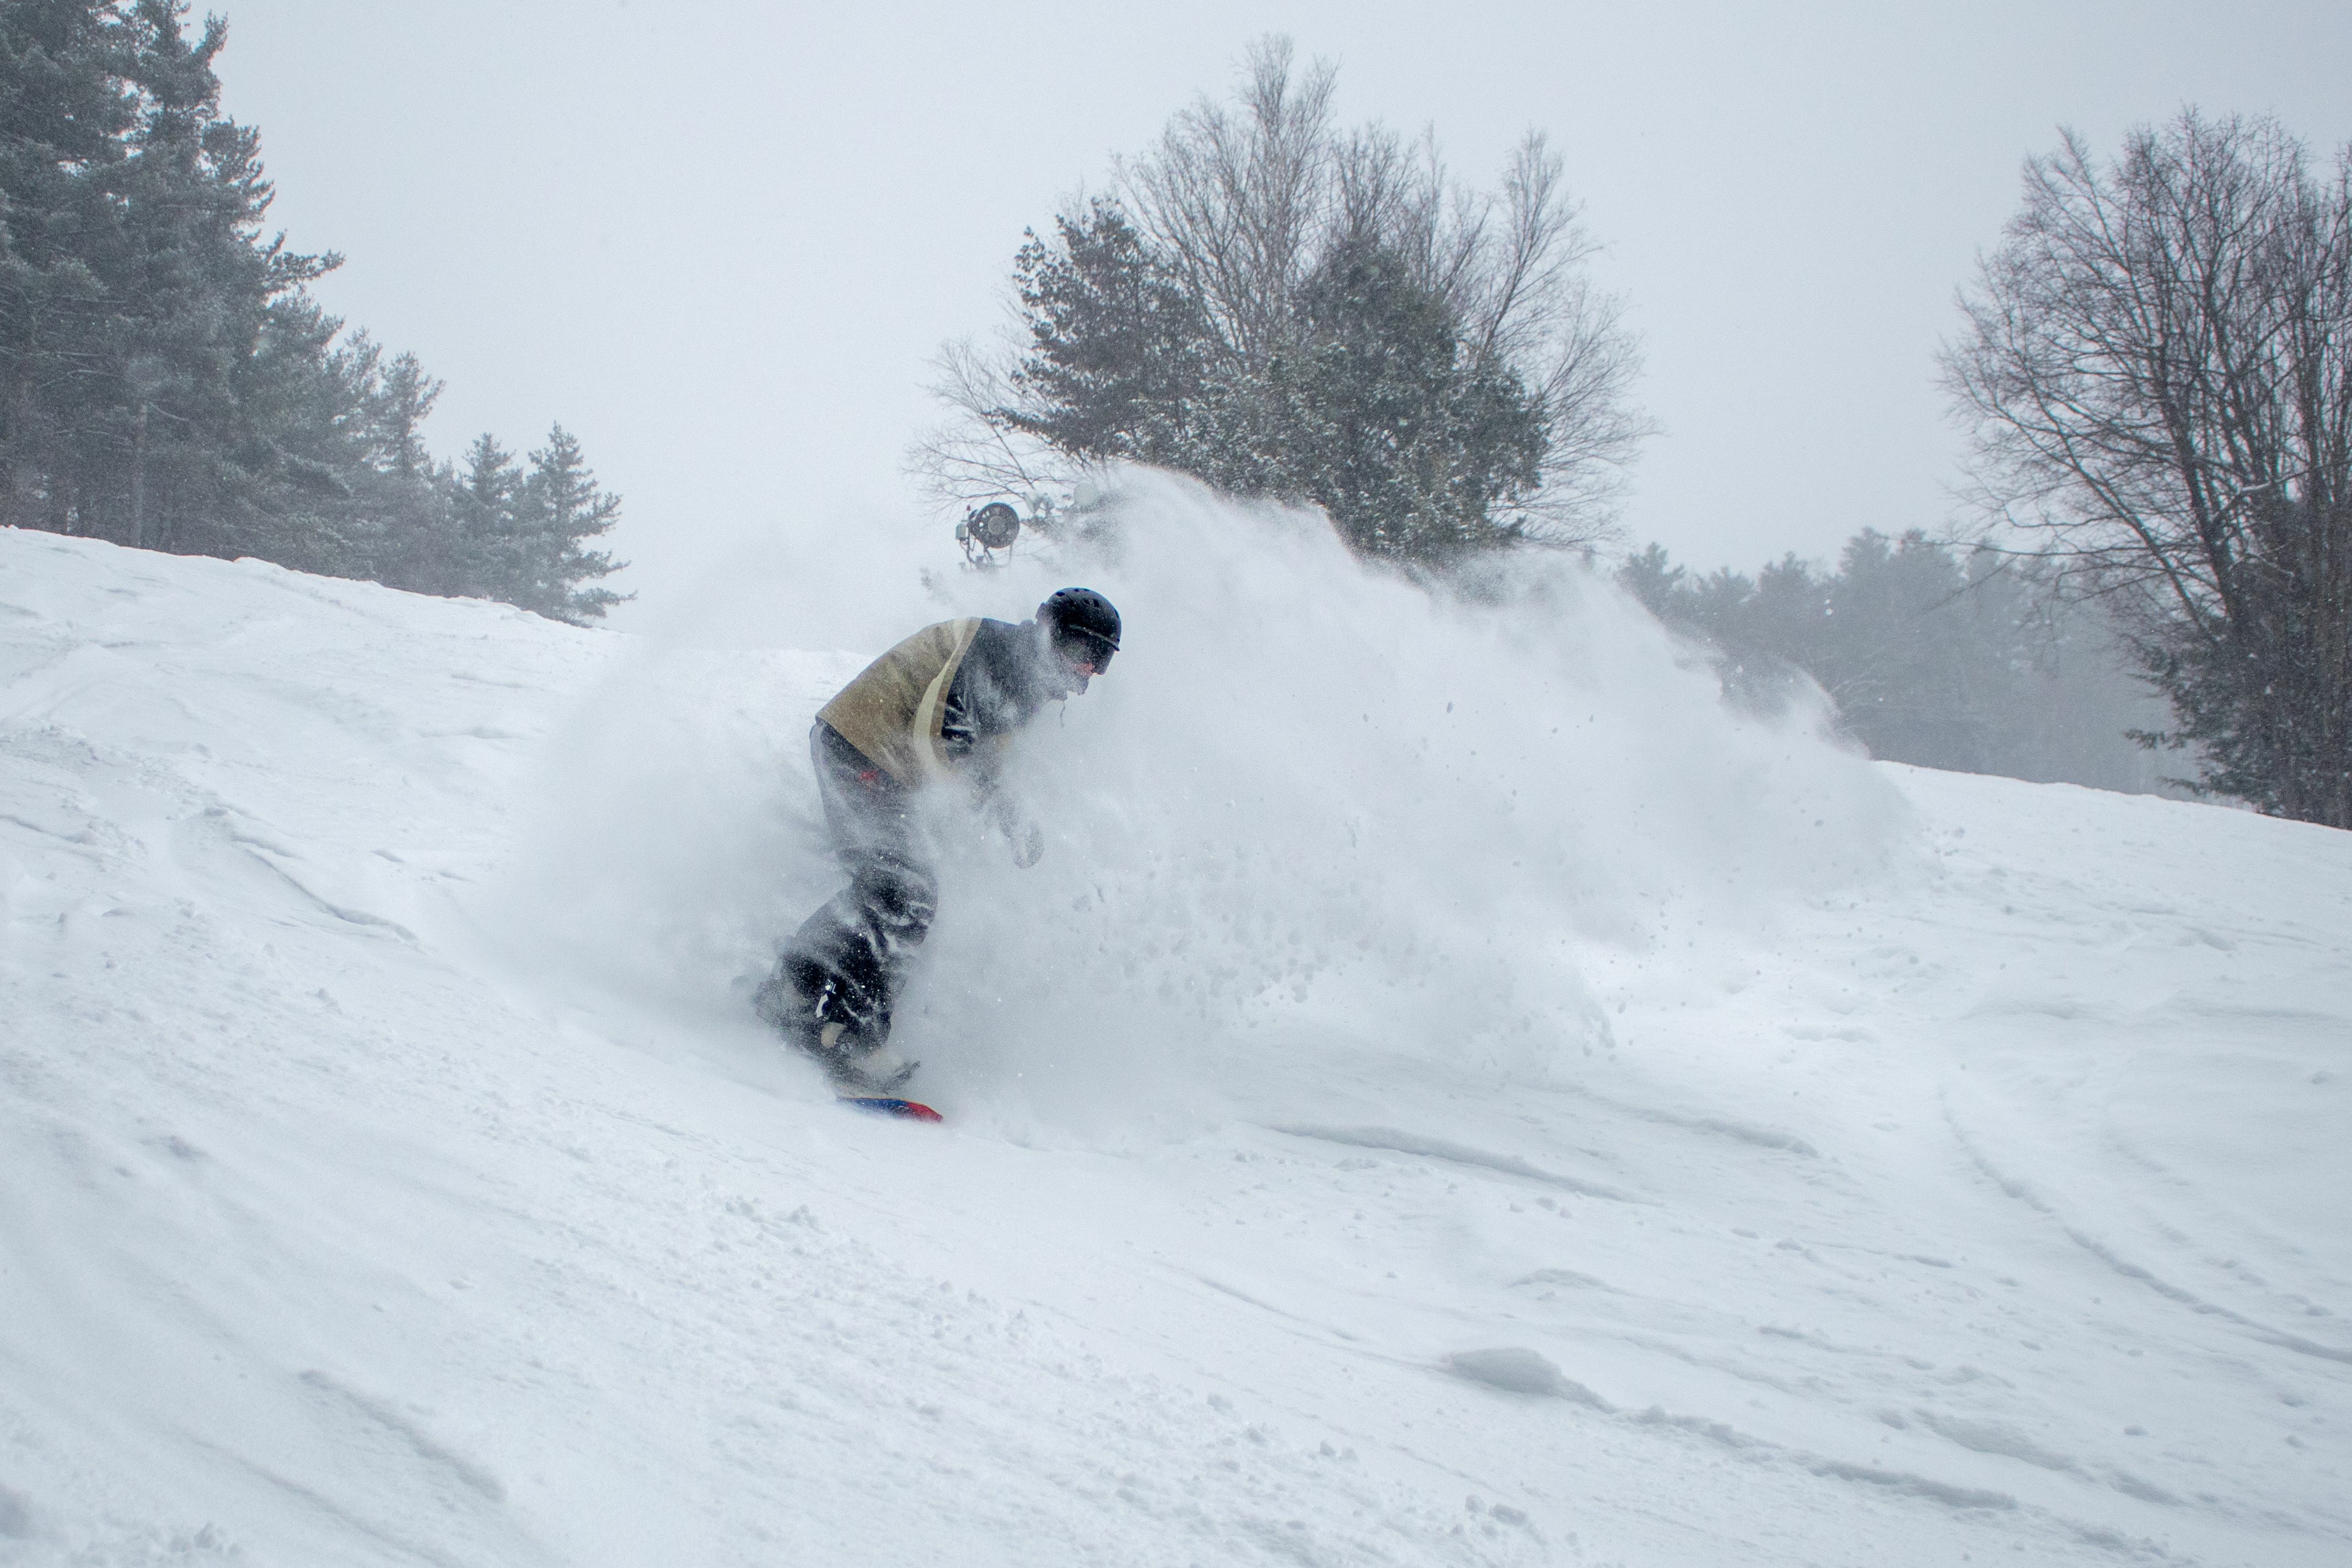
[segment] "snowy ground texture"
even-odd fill
[[[1721,711],[1701,671],[1606,588],[1566,571],[1458,611],[1355,569],[1309,526],[1147,486],[1145,528],[1115,561],[923,581],[908,558],[749,563],[677,626],[626,637],[281,572],[0,531],[0,1562],[32,1563],[1869,1564],[2352,1563],[2352,837],[2203,806],[1881,766]],[[1060,577],[1100,583],[1129,610],[1129,651],[1025,752],[1050,853],[1024,877],[988,844],[951,841],[943,917],[901,1033],[945,1128],[858,1119],[761,1037],[742,998],[777,939],[826,891],[803,741],[814,708],[895,635],[950,613],[1018,614]]]

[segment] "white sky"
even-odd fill
[[[1550,133],[1647,354],[1638,399],[1666,428],[1646,449],[1624,517],[1633,542],[1655,539],[1693,564],[1753,566],[1789,549],[1825,558],[1855,529],[1946,525],[1958,447],[1933,382],[1935,346],[1955,320],[1951,296],[2016,205],[2018,163],[2071,123],[2109,153],[2126,128],[2179,108],[2273,112],[2324,153],[2352,133],[2352,6],[2327,3],[1701,5],[1268,4],[803,5],[630,0],[217,0],[233,26],[222,68],[229,112],[259,127],[291,242],[350,258],[320,290],[330,305],[448,382],[430,437],[451,455],[483,428],[520,450],[561,418],[627,508],[617,547],[636,564],[614,584],[656,598],[742,538],[822,527],[930,526],[900,469],[906,443],[934,414],[920,388],[941,340],[993,325],[1020,236],[1202,90],[1224,91],[1248,39],[1274,30],[1340,64],[1340,118],[1435,129],[1454,167],[1484,184],[1528,127]]]

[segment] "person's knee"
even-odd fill
[[[920,940],[936,914],[938,892],[936,881],[927,868],[897,857],[877,857],[861,865],[855,879],[859,900],[878,925],[901,940]]]

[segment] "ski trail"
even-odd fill
[[[2011,1197],[2050,1221],[2073,1243],[2117,1275],[2198,1314],[2219,1318],[2244,1329],[2261,1342],[2306,1356],[2352,1365],[2352,1350],[2321,1343],[2259,1321],[2241,1312],[2205,1299],[2122,1257],[2114,1247],[2070,1220],[2032,1184],[2006,1174],[1983,1151],[1961,1122],[1948,1096],[1944,1100],[1947,1121],[1955,1138],[1985,1179]]]
[[[0,1547],[31,1564],[143,1561],[1119,1563],[2336,1563],[2352,1546],[2341,1471],[2352,1384],[2329,1339],[2352,1309],[2340,1214],[2352,857],[2333,838],[2226,812],[1867,765],[1727,722],[1605,599],[1562,588],[1522,647],[1294,546],[1237,545],[1213,523],[1181,531],[1199,562],[1135,567],[1138,613],[1240,710],[1198,712],[1143,642],[1038,753],[1057,838],[1034,875],[960,859],[914,1029],[958,1104],[944,1129],[852,1119],[751,1023],[730,986],[827,887],[794,751],[807,715],[870,648],[648,648],[474,606],[0,531],[1,668],[0,929]],[[1208,617],[1227,577],[1322,618],[1255,635]],[[1824,870],[1813,822],[1837,820],[1870,854]],[[1507,665],[1522,686],[1491,705],[1450,673]],[[1521,735],[1525,713],[1573,709],[1577,736]],[[1347,710],[1291,714],[1339,666]],[[910,587],[892,623],[955,608]],[[1328,782],[1282,773],[1297,755],[1337,759]]]
[[[1353,1147],[1379,1150],[1490,1170],[1588,1196],[1622,1203],[1639,1203],[1646,1201],[1597,1183],[1543,1170],[1517,1156],[1495,1153],[1384,1127],[1347,1128],[1286,1125],[1268,1129],[1285,1135]]]

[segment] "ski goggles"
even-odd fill
[[[1096,675],[1105,673],[1118,649],[1118,643],[1095,632],[1076,626],[1057,629],[1055,638],[1055,649],[1063,658],[1073,665],[1088,664]]]

